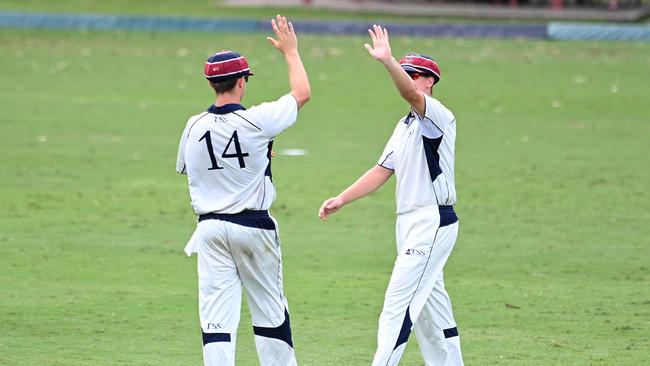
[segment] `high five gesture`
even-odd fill
[[[297,51],[297,46],[298,44],[296,35],[292,23],[288,21],[284,16],[277,15],[276,18],[271,20],[272,27],[277,39],[277,40],[271,37],[267,37],[267,40],[278,50],[283,53]]]
[[[385,64],[389,62],[392,58],[391,48],[390,47],[388,33],[387,29],[377,25],[373,25],[368,31],[373,43],[373,47],[368,44],[363,44],[373,58]]]
[[[310,99],[311,93],[310,85],[308,77],[298,52],[298,43],[292,22],[287,21],[286,17],[277,15],[276,18],[271,20],[271,25],[277,38],[267,37],[267,40],[278,50],[284,54],[287,63],[289,74],[289,81],[291,89],[291,95],[296,99],[299,109]]]

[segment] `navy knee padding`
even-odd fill
[[[458,332],[457,327],[453,327],[453,328],[444,329],[443,331],[445,338],[449,338],[458,336],[459,335]]]
[[[407,342],[411,332],[412,324],[413,326],[411,319],[410,320],[409,308],[407,308],[404,320],[395,346],[394,349],[397,349],[400,345],[405,343]]]
[[[207,333],[203,332],[202,335],[203,340],[203,344],[204,346],[209,343],[220,342],[231,342],[231,335],[228,333]]]
[[[268,338],[272,338],[281,340],[285,342],[293,348],[293,344],[291,334],[289,314],[285,308],[285,319],[283,323],[278,327],[273,328],[261,327],[253,326],[253,330],[255,335]]]

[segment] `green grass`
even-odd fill
[[[201,74],[205,56],[216,50],[235,48],[249,57],[256,76],[251,80],[245,104],[250,105],[282,95],[288,89],[283,61],[261,36],[234,34],[0,31],[0,100],[0,192],[0,319],[0,365],[197,365],[202,357],[197,313],[195,260],[184,257],[181,250],[194,229],[185,179],[174,172],[177,143],[187,117],[205,109],[214,99]],[[458,122],[457,161],[458,214],[461,218],[460,237],[446,269],[447,287],[453,299],[467,365],[640,365],[650,363],[649,231],[647,145],[650,134],[650,65],[648,44],[584,43],[396,38],[393,47],[397,55],[416,49],[437,56],[444,75],[435,95],[455,112]],[[377,318],[395,254],[393,182],[368,198],[345,208],[325,224],[317,220],[316,211],[322,200],[340,191],[375,163],[397,119],[407,111],[382,68],[366,54],[362,38],[301,36],[301,51],[312,81],[313,96],[294,127],[277,139],[275,148],[306,148],[310,153],[302,157],[276,156],[273,175],[280,194],[272,211],[281,224],[287,295],[290,303],[297,356],[301,365],[368,365],[374,352]],[[248,312],[244,309],[238,347],[238,365],[257,365]],[[423,365],[413,338],[401,365]]]
[[[278,11],[292,18],[304,18],[308,19],[317,18],[344,20],[352,20],[363,19],[370,20],[383,19],[396,21],[421,22],[431,21],[429,17],[392,16],[388,15],[354,13],[319,9],[315,11],[307,7],[235,7],[223,5],[223,1],[215,0],[187,0],[183,1],[165,0],[140,0],[136,1],[120,0],[97,1],[89,0],[46,1],[42,0],[0,0],[0,9],[7,10],[34,11],[85,13],[143,14],[154,15],[173,15],[182,16],[260,18],[269,18],[275,15]]]
[[[458,21],[469,22],[506,22],[510,23],[531,22],[524,20],[465,19],[456,17],[405,16],[368,12],[354,12],[323,9],[316,9],[302,6],[280,7],[275,6],[257,7],[236,7],[225,5],[223,1],[217,0],[139,0],[135,1],[127,0],[66,0],[62,1],[32,0],[0,0],[0,10],[7,11],[22,11],[45,12],[130,14],[161,15],[206,17],[226,17],[268,19],[275,16],[278,12],[293,19],[307,20],[322,19],[327,19],[335,21],[352,21],[363,20],[369,22],[379,22],[422,23]]]

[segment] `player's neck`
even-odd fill
[[[227,93],[223,94],[221,94],[217,96],[215,103],[216,106],[222,106],[228,104],[241,104],[241,97],[233,94]]]

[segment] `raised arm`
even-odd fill
[[[319,210],[319,216],[322,220],[326,220],[329,216],[331,214],[339,210],[340,208],[349,203],[365,196],[373,192],[382,186],[392,175],[393,171],[378,165],[376,165],[369,170],[354,183],[336,197],[325,200]]]
[[[271,21],[274,32],[277,38],[267,37],[267,40],[277,49],[284,54],[288,68],[289,80],[291,92],[298,104],[299,109],[310,99],[311,93],[309,81],[298,51],[297,38],[292,23],[287,21],[286,17],[278,15]]]
[[[373,28],[368,30],[374,46],[367,44],[364,45],[372,57],[381,62],[387,70],[400,94],[415,110],[422,117],[425,112],[425,100],[424,93],[418,89],[415,83],[399,64],[397,60],[392,55],[387,30],[377,25],[373,25]]]

